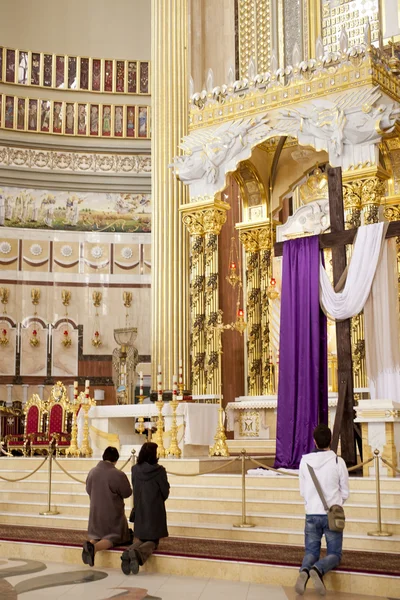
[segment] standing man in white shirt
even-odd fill
[[[339,565],[342,553],[343,532],[330,530],[328,526],[328,516],[309,472],[308,465],[312,467],[320,484],[328,506],[337,505],[342,506],[349,496],[348,473],[344,460],[336,455],[330,448],[331,440],[331,431],[327,426],[321,424],[316,427],[313,433],[314,441],[316,447],[314,451],[303,456],[300,465],[299,477],[300,481],[300,493],[305,501],[306,522],[305,527],[305,554],[295,588],[296,592],[302,596],[310,577],[317,592],[321,595],[325,595],[326,591],[323,578],[326,573]],[[320,560],[321,538],[325,536],[327,547],[327,552],[325,557]]]

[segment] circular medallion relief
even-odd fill
[[[103,253],[103,251],[101,247],[99,246],[94,246],[91,250],[91,254],[93,258],[98,259],[102,257]]]
[[[31,254],[35,256],[39,256],[42,252],[42,248],[40,244],[36,243],[31,245],[30,250]]]
[[[63,257],[67,258],[71,256],[73,252],[73,250],[71,246],[67,245],[63,245],[60,251]]]
[[[2,254],[6,254],[10,253],[11,249],[11,245],[9,242],[5,241],[4,241],[0,243],[0,251]]]
[[[128,259],[132,258],[133,253],[132,249],[128,247],[123,247],[121,251],[121,254],[124,259]]]

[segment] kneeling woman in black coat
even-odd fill
[[[134,499],[134,543],[121,556],[121,567],[124,574],[129,575],[130,573],[137,574],[139,570],[139,566],[144,564],[158,546],[160,538],[168,536],[166,517],[165,502],[168,498],[170,489],[165,468],[158,464],[157,451],[157,443],[147,442],[141,448],[136,465],[132,467],[132,483]]]

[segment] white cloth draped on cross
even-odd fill
[[[334,320],[344,320],[355,316],[364,310],[366,362],[370,386],[371,399],[388,399],[400,402],[400,361],[397,268],[396,244],[395,239],[385,240],[386,226],[385,222],[361,227],[358,230],[351,261],[337,288],[344,284],[340,291],[334,291],[321,259],[320,272],[320,303],[328,317]]]

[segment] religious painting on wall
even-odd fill
[[[90,135],[93,136],[97,136],[99,133],[99,105],[90,105]]]
[[[37,129],[38,111],[38,101],[34,99],[30,99],[29,101],[28,118],[28,130],[31,131],[36,131]]]
[[[41,60],[40,53],[32,53],[31,58],[31,85],[40,85],[40,66]]]
[[[80,89],[84,90],[88,90],[89,88],[89,59],[87,58],[80,58],[80,83],[79,85]]]
[[[127,115],[126,132],[126,136],[129,137],[135,137],[135,106],[128,106],[127,109]]]
[[[123,106],[115,106],[114,111],[115,109],[114,118],[114,136],[118,137],[122,137],[123,135]]]
[[[6,79],[5,77],[6,82],[13,83],[15,82],[15,50],[7,49],[6,54]]]
[[[5,220],[0,226],[77,231],[105,231],[132,233],[147,233],[151,231],[151,199],[150,194],[112,193],[64,191],[50,191],[35,189],[25,189],[13,187],[2,187],[2,195],[5,200]],[[22,207],[21,198],[26,199]]]
[[[101,83],[101,60],[99,59],[93,59],[92,64],[92,90],[95,91],[100,91]]]
[[[137,63],[135,62],[128,62],[128,93],[136,93],[137,91]]]
[[[105,60],[104,63],[104,91],[108,92],[112,92],[113,86],[113,61],[111,60]]]
[[[25,99],[23,98],[18,98],[17,107],[17,129],[20,130],[24,130],[25,128]]]
[[[17,80],[19,84],[23,85],[27,85],[28,83],[28,52],[24,51],[19,51],[18,68],[18,78]]]
[[[140,93],[147,94],[149,91],[149,64],[146,62],[141,62],[140,65]]]
[[[102,135],[105,136],[110,136],[111,134],[111,105],[103,105],[102,114]]]
[[[87,106],[84,104],[78,104],[78,134],[81,135],[86,135],[87,131]]]
[[[65,133],[68,134],[74,134],[75,118],[75,108],[73,103],[66,103],[65,122]]]
[[[43,132],[49,132],[50,130],[50,101],[44,100],[41,101],[40,122],[40,130]]]
[[[62,102],[54,102],[53,107],[53,133],[61,133],[62,131],[62,121],[63,117],[62,110]]]
[[[56,56],[56,87],[59,88],[63,88],[65,85],[65,57],[63,56]]]
[[[5,127],[8,128],[13,128],[14,126],[14,97],[10,96],[6,96],[5,115]]]
[[[76,57],[68,57],[68,88],[71,89],[76,89],[76,81],[77,61]]]
[[[142,107],[144,106],[140,107],[139,106],[138,117],[138,137],[143,138],[147,138],[148,136],[148,107]]]
[[[116,61],[116,91],[119,92],[124,92],[125,90],[125,62],[123,61]]]
[[[43,86],[48,87],[52,87],[52,83],[53,61],[53,56],[50,54],[45,54],[44,57],[44,63],[43,82]]]

